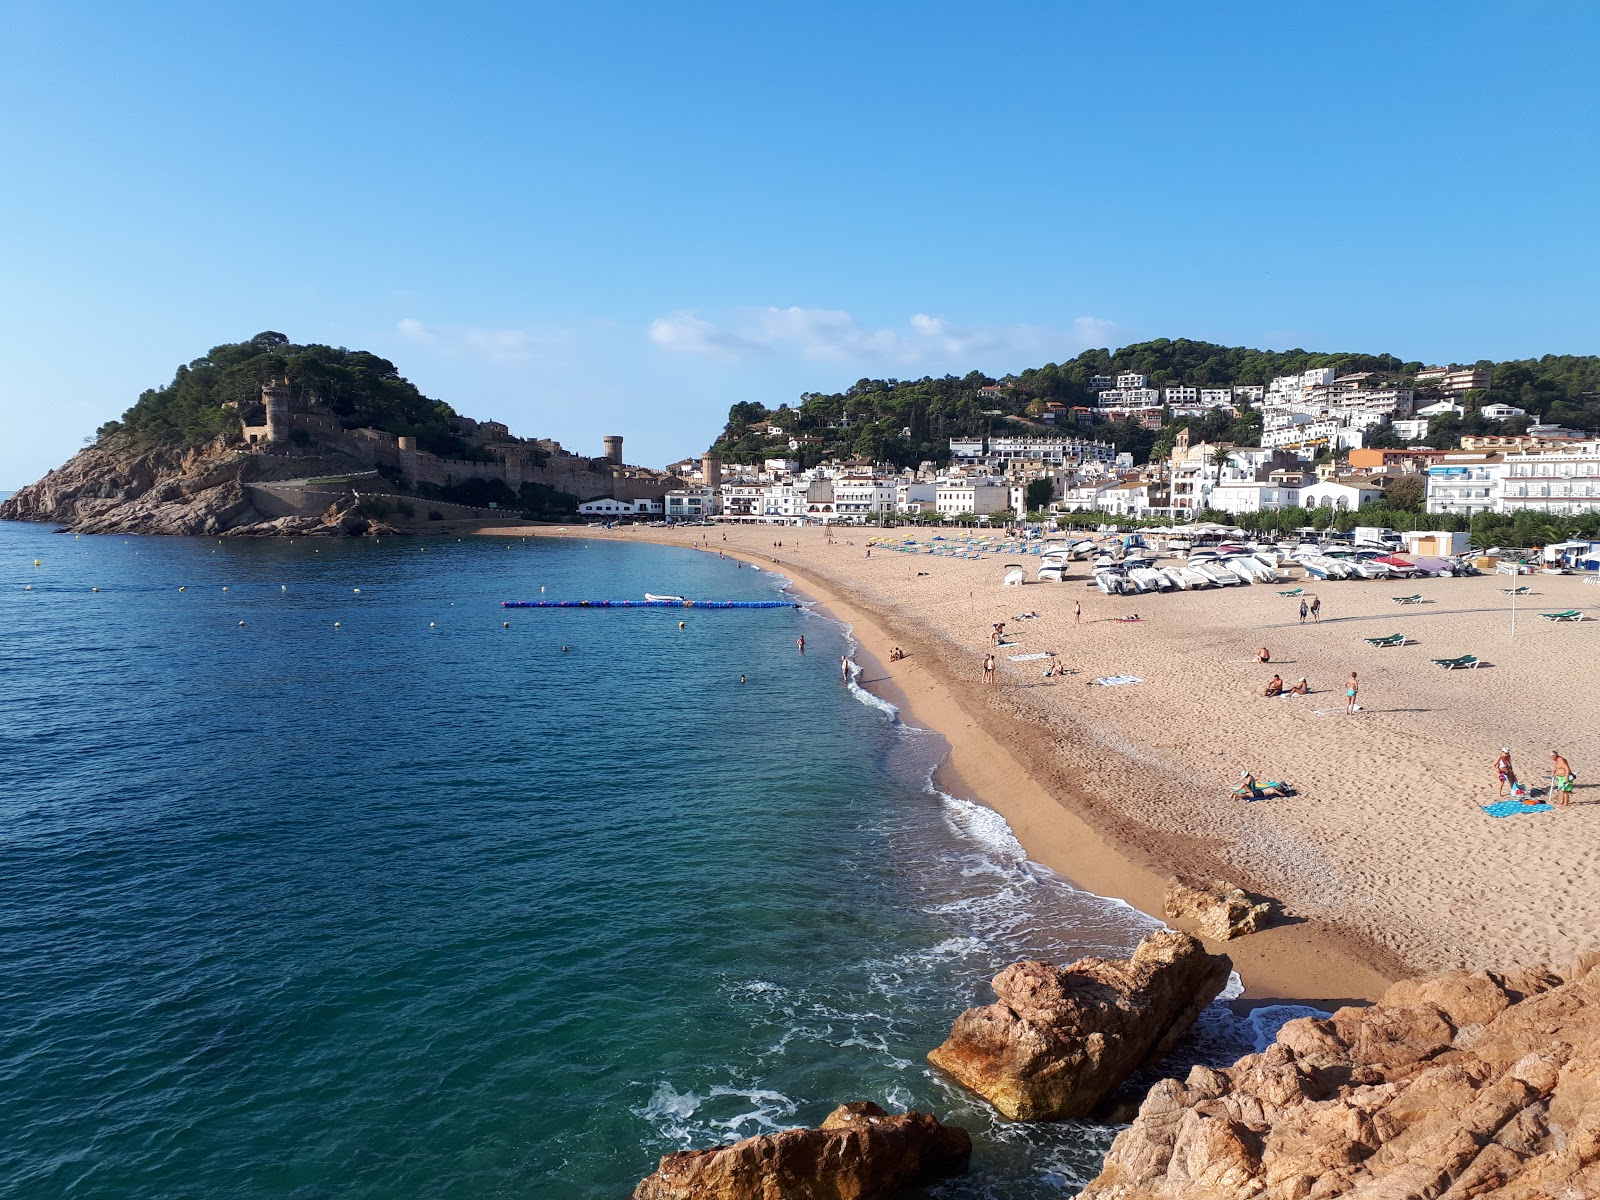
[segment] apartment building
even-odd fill
[[[1451,395],[1458,395],[1471,390],[1488,390],[1492,385],[1492,372],[1486,368],[1469,368],[1432,366],[1419,371],[1416,376],[1416,383]]]
[[[993,514],[1009,510],[1011,502],[1011,488],[1001,483],[970,481],[946,481],[937,485],[935,497],[935,509],[941,517],[953,517],[968,514]]]
[[[1427,468],[1426,511],[1430,513],[1447,513],[1469,517],[1495,509],[1499,491],[1500,479],[1505,464],[1500,454],[1453,453],[1446,455]]]
[[[1511,513],[1530,510],[1560,516],[1569,516],[1600,512],[1600,438],[1565,449],[1535,453],[1516,453],[1504,455],[1500,481],[1498,511]]]

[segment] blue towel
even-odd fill
[[[1504,800],[1483,807],[1483,811],[1492,817],[1501,818],[1525,812],[1540,812],[1553,811],[1553,805],[1543,802],[1532,804],[1525,804],[1518,800]]]

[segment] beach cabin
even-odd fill
[[[1466,532],[1426,531],[1410,531],[1402,535],[1407,554],[1443,557],[1464,555],[1470,540],[1470,534]]]
[[[1560,564],[1575,570],[1592,571],[1600,570],[1600,541],[1586,540],[1573,540],[1547,545],[1542,550],[1542,557],[1546,564]]]

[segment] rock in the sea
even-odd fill
[[[798,1129],[754,1137],[724,1147],[670,1154],[661,1158],[657,1171],[637,1184],[631,1200],[885,1200],[909,1188],[967,1172],[972,1146],[966,1130],[944,1125],[928,1114],[910,1112],[894,1117],[870,1101],[840,1105],[815,1129]]]
[[[1213,879],[1174,879],[1167,887],[1164,898],[1165,915],[1170,920],[1191,920],[1203,936],[1215,941],[1228,940],[1256,932],[1266,924],[1271,911],[1270,903],[1254,902],[1243,890],[1224,881]]]
[[[1164,930],[1144,937],[1130,960],[1083,959],[1063,967],[1029,959],[1006,968],[992,981],[999,1002],[966,1011],[956,1020],[950,1037],[927,1057],[1013,1120],[1052,1120],[1083,1116],[1097,1109],[1130,1073],[1161,1058],[1227,983],[1232,964],[1226,956],[1208,954],[1197,938]]]
[[[1100,1175],[1080,1194],[1080,1200],[1381,1200],[1392,1197],[1515,1200],[1600,1198],[1600,956],[1585,956],[1563,979],[1541,969],[1502,973],[1455,971],[1394,984],[1374,1007],[1341,1009],[1327,1019],[1304,1018],[1286,1024],[1274,1045],[1221,1071],[1195,1066],[1184,1082],[1167,1079],[1152,1088],[1133,1124],[1116,1138]]]

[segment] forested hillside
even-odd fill
[[[828,457],[862,457],[903,465],[947,460],[949,437],[1042,430],[1037,420],[1048,400],[1072,406],[1091,404],[1090,377],[1132,371],[1147,375],[1153,388],[1184,384],[1197,386],[1264,385],[1277,376],[1328,366],[1340,374],[1377,371],[1408,387],[1424,364],[1387,354],[1278,352],[1184,340],[1158,339],[1115,350],[1091,349],[1062,364],[1051,363],[999,380],[978,373],[916,380],[862,379],[844,393],[803,393],[797,405],[772,408],[748,400],[731,406],[727,425],[713,447],[735,462],[790,455],[789,440],[802,442],[797,454],[805,466]],[[1600,429],[1600,356],[1547,355],[1543,358],[1475,364],[1492,368],[1494,388],[1475,397],[1481,403],[1502,402],[1529,410],[1531,419],[1550,420],[1583,430]],[[1093,425],[1081,432],[1112,442],[1141,461],[1187,425],[1210,437],[1249,443],[1259,437],[1259,415],[1245,410],[1237,421],[1223,414],[1173,423],[1159,433],[1125,422]],[[1429,442],[1446,441],[1490,427],[1470,413],[1465,419],[1440,421]],[[1000,383],[1000,394],[979,395],[979,389]]]
[[[240,415],[259,420],[261,385],[273,378],[288,377],[292,387],[320,398],[350,428],[365,426],[417,437],[421,448],[442,454],[459,453],[462,447],[447,423],[455,414],[449,405],[422,395],[389,361],[367,352],[319,345],[295,345],[282,333],[263,332],[246,342],[216,346],[204,356],[178,368],[171,384],[145,391],[121,419],[100,427],[100,436],[120,431],[137,440],[197,443],[238,429]]]

